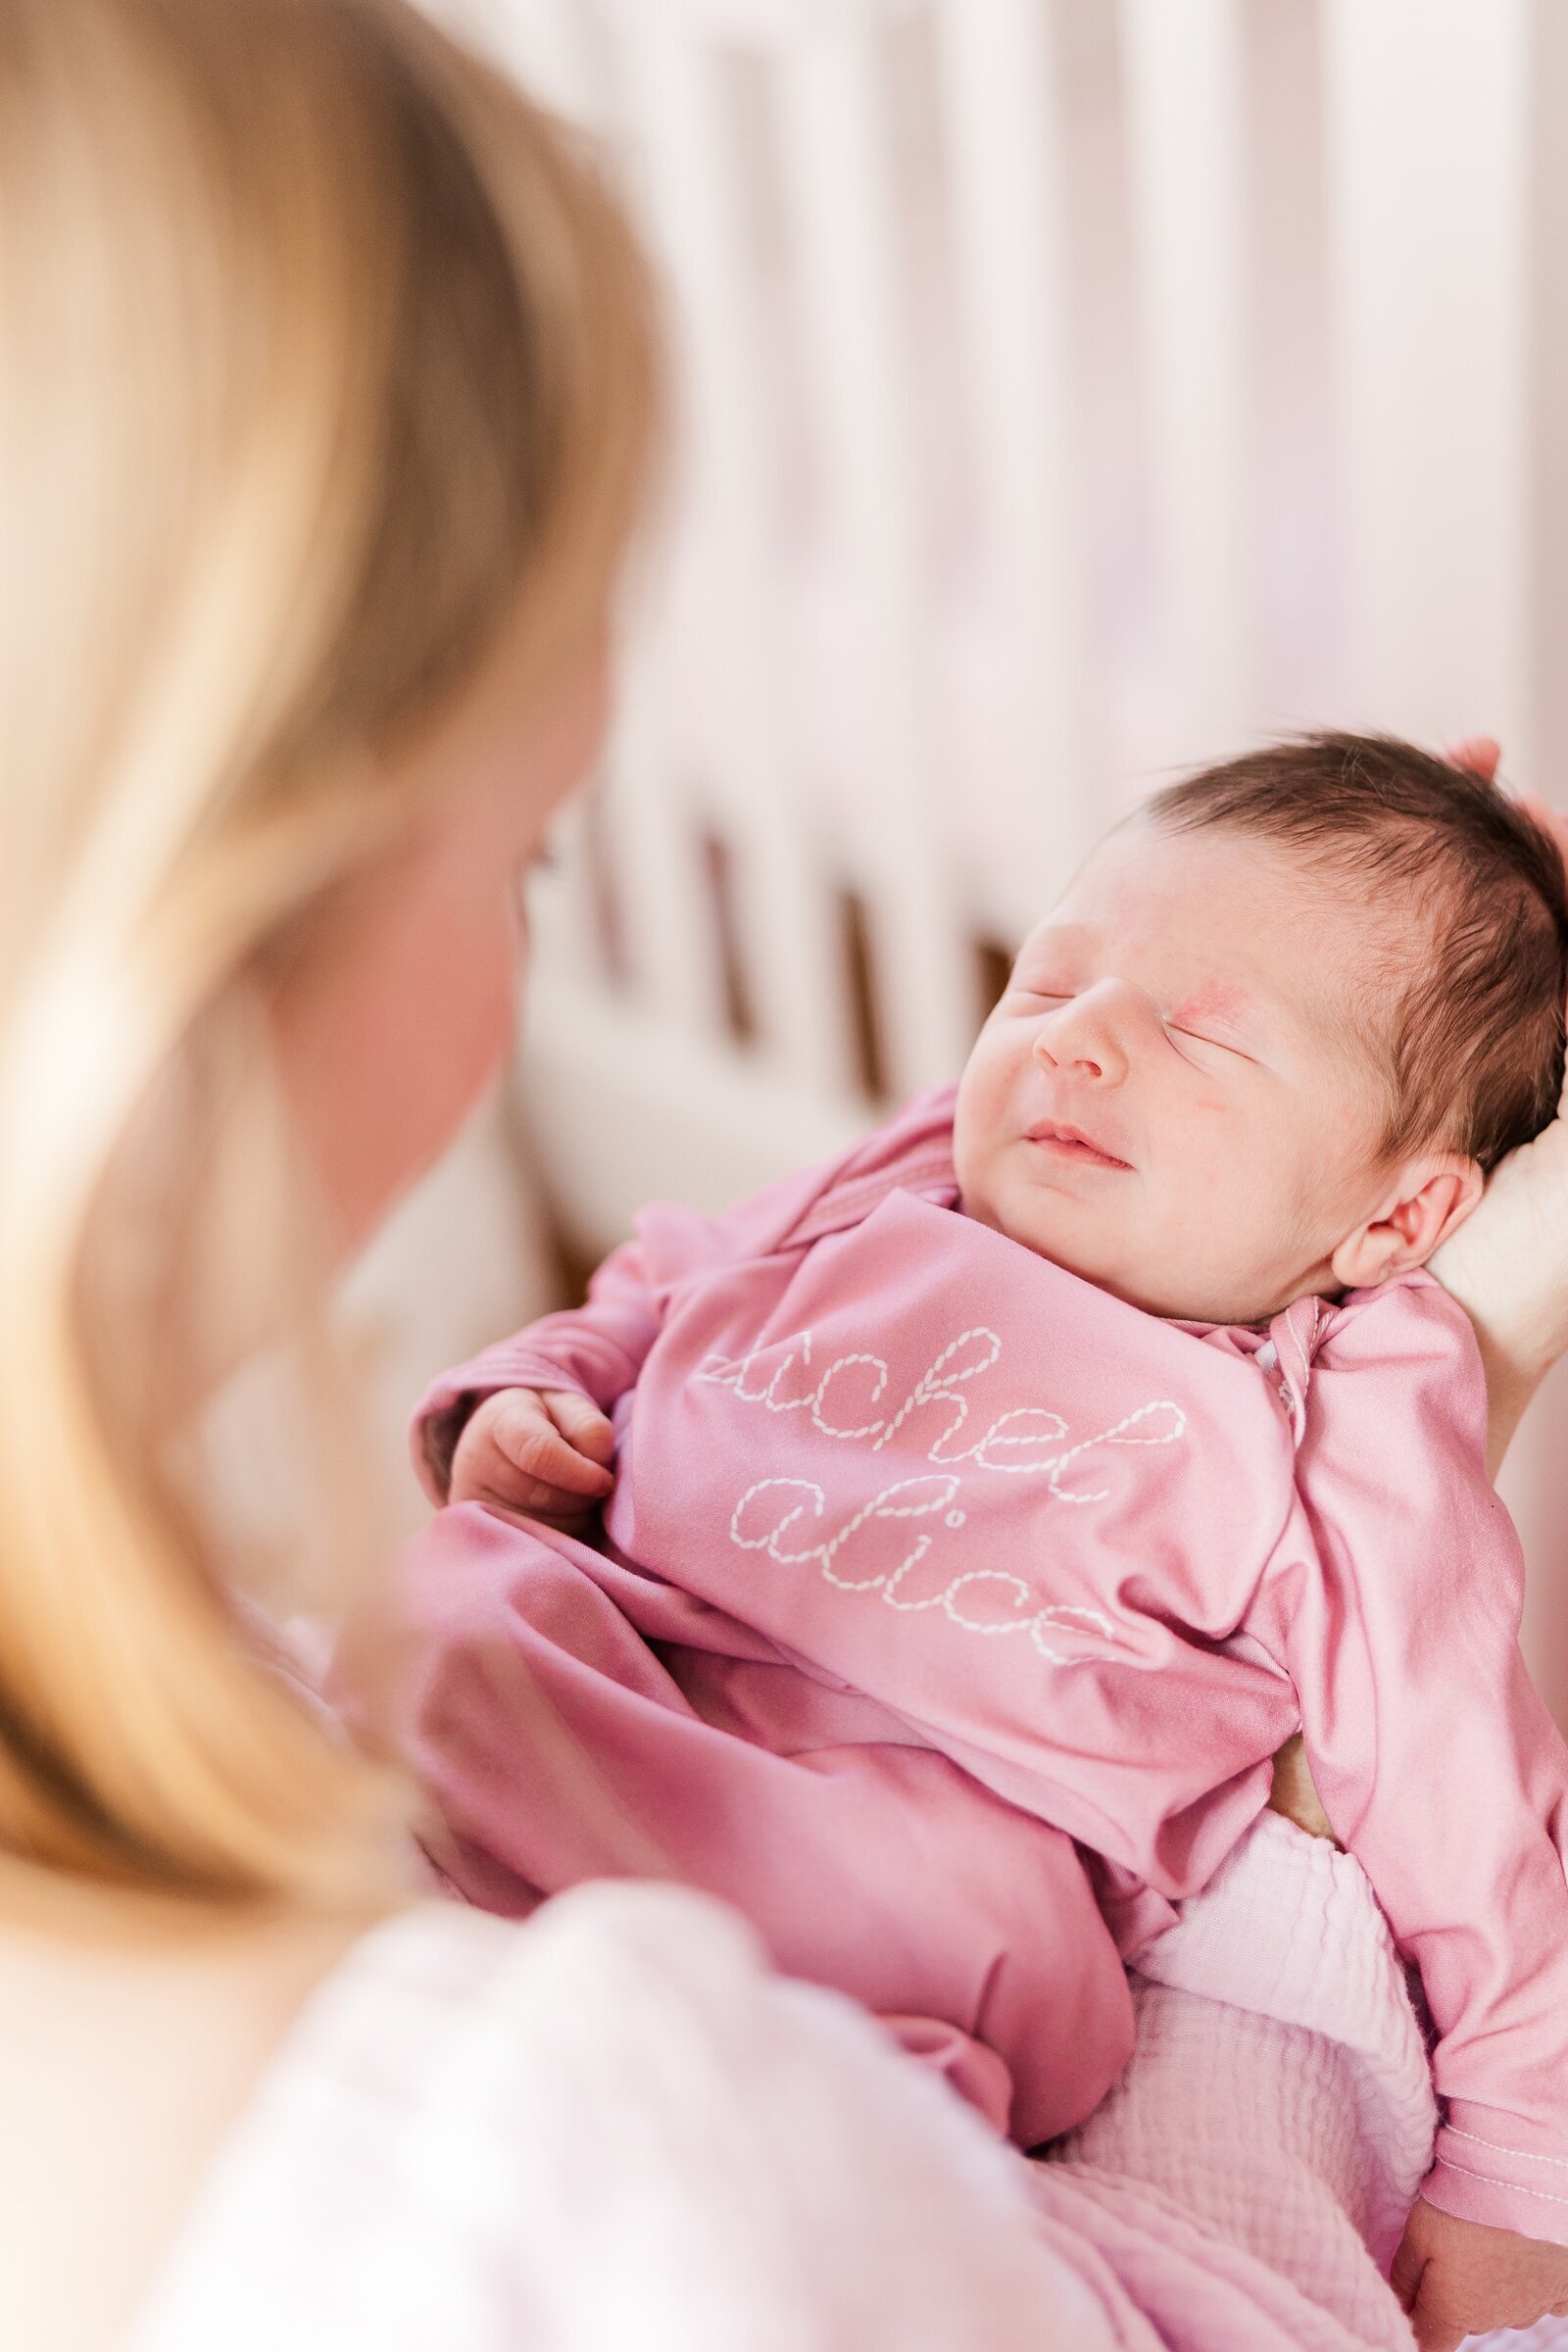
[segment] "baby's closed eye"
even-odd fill
[[[1241,1047],[1225,1039],[1202,1030],[1194,1029],[1176,1021],[1167,1021],[1165,1025],[1169,1036],[1182,1039],[1184,1047],[1195,1045],[1210,1054],[1219,1054],[1244,1060],[1254,1059]]]

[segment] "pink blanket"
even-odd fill
[[[1422,2036],[1389,1930],[1353,1858],[1267,1814],[1202,1893],[1183,1906],[1181,1924],[1139,1959],[1133,1978],[1138,2048],[1127,2074],[1092,2118],[1035,2172],[1040,2214],[1065,2264],[1097,2292],[1094,2321],[1065,2341],[1100,2352],[1347,2352],[1411,2346],[1412,2336],[1382,2277],[1432,2153],[1437,2115]],[[1492,2352],[1568,2352],[1568,2320],[1546,2320],[1535,2331],[1472,2339]]]

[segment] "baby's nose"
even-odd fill
[[[1139,1014],[1138,993],[1123,982],[1104,980],[1071,999],[1042,1020],[1035,1042],[1035,1055],[1055,1068],[1073,1073],[1092,1084],[1118,1087],[1129,1073],[1133,1037]]]

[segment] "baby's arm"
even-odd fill
[[[1308,1759],[1330,1820],[1366,1869],[1403,1950],[1418,1963],[1439,2037],[1433,2069],[1446,2111],[1411,2244],[1433,2267],[1423,2293],[1509,2297],[1517,2246],[1499,2263],[1494,2232],[1568,2248],[1568,1893],[1562,1850],[1568,1806],[1568,1753],[1529,1682],[1517,1646],[1523,1570],[1513,1530],[1487,1481],[1483,1450],[1486,1411],[1480,1363],[1467,1325],[1436,1285],[1420,1281],[1351,1304],[1331,1331],[1313,1366],[1298,1461],[1298,1506],[1267,1573],[1253,1626],[1290,1671],[1299,1698]],[[1501,2326],[1513,2313],[1482,2314]]]
[[[663,1298],[642,1237],[612,1253],[594,1275],[583,1306],[543,1318],[437,1379],[416,1409],[411,1434],[415,1467],[431,1501],[479,1499],[548,1517],[558,1511],[588,1510],[611,1490],[613,1442],[608,1414],[634,1384],[662,1320]],[[542,1491],[535,1503],[524,1498],[531,1481],[563,1497],[554,1505]]]
[[[869,1164],[907,1128],[943,1130],[936,1098],[928,1098],[864,1145],[826,1166],[796,1170],[715,1218],[659,1203],[638,1215],[636,1238],[613,1252],[595,1273],[584,1305],[543,1318],[437,1379],[415,1410],[411,1437],[416,1472],[433,1503],[466,1498],[500,1501],[533,1515],[583,1514],[610,1492],[613,1441],[606,1418],[635,1386],[675,1289],[693,1277],[771,1250],[842,1174]],[[541,1481],[561,1497],[555,1513],[501,1493],[524,1493],[526,1481]],[[501,1401],[508,1392],[528,1392],[531,1400]]]

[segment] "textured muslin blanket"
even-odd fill
[[[1363,1872],[1351,1857],[1267,1814],[1201,1895],[1185,1905],[1180,1924],[1140,1957],[1134,1979],[1138,2053],[1121,2083],[1038,2174],[1041,2207],[1051,2224],[1099,2249],[1154,2332],[1110,2334],[1128,2352],[1162,2344],[1266,2352],[1285,2347],[1409,2346],[1412,2336],[1382,2278],[1432,2155],[1437,2119],[1425,2047],[1404,1973]],[[1536,2330],[1471,2339],[1499,2352],[1568,2352],[1568,2320],[1546,2320]],[[1264,2310],[1250,2255],[1280,2282],[1273,2310]]]

